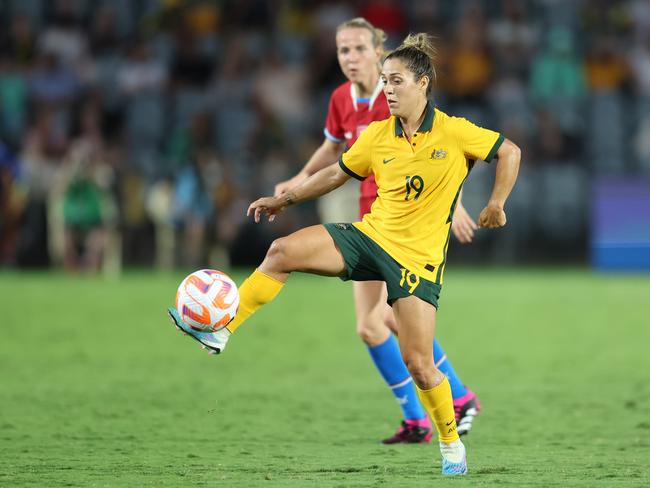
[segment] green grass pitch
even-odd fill
[[[426,487],[450,483],[460,486],[618,487],[650,486],[650,277],[597,274],[584,270],[501,269],[449,269],[438,315],[438,336],[464,381],[478,392],[484,408],[467,440],[470,475],[465,479],[442,481],[436,445],[381,446],[377,440],[392,433],[400,421],[399,409],[355,334],[350,284],[334,279],[294,275],[279,297],[239,330],[221,357],[210,357],[172,328],[163,312],[172,302],[181,274],[126,273],[119,281],[45,273],[0,273],[2,312],[0,344],[0,486],[72,486],[375,487]],[[238,283],[245,274],[234,273]]]

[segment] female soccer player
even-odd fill
[[[392,306],[398,328],[401,353],[415,384],[421,401],[437,428],[444,475],[461,475],[467,472],[465,448],[458,436],[449,381],[435,366],[433,354],[436,309],[442,282],[452,218],[462,185],[475,160],[491,161],[495,155],[498,159],[492,195],[479,217],[479,225],[488,229],[506,225],[504,205],[516,180],[520,157],[519,148],[496,132],[478,127],[462,118],[451,117],[436,108],[427,100],[434,77],[433,49],[426,33],[409,37],[385,58],[381,75],[391,115],[387,120],[371,123],[339,161],[309,177],[297,187],[280,196],[257,199],[247,210],[257,223],[265,213],[271,221],[288,206],[333,191],[352,177],[362,180],[374,173],[378,188],[378,198],[361,222],[311,226],[274,241],[261,265],[240,287],[240,306],[237,317],[227,328],[211,334],[192,333],[173,308],[169,311],[177,326],[214,350],[223,350],[232,331],[236,329],[261,306],[275,298],[292,272],[298,271],[359,281],[377,280],[386,282],[388,303]]]
[[[380,63],[384,53],[385,33],[362,18],[355,18],[338,25],[336,36],[337,56],[342,72],[349,80],[335,89],[331,97],[324,131],[325,139],[300,172],[290,180],[276,184],[275,195],[280,195],[293,188],[310,176],[338,159],[344,150],[352,145],[371,122],[387,119],[390,115],[380,78]],[[432,435],[432,426],[417,397],[417,393],[401,356],[397,340],[392,333],[395,329],[394,317],[386,303],[386,288],[382,281],[355,281],[353,285],[357,323],[357,333],[366,345],[372,360],[398,402],[403,413],[403,420],[395,435],[381,441],[387,444],[428,442]],[[437,366],[450,380],[459,435],[463,435],[471,429],[473,420],[480,407],[476,395],[463,384],[437,340],[434,343],[434,357]],[[459,199],[453,219],[452,230],[461,242],[470,242],[476,225],[462,205]],[[377,194],[375,179],[371,174],[360,185],[359,213],[360,219],[369,212]]]

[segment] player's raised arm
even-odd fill
[[[275,186],[274,195],[278,196],[296,187],[309,177],[328,166],[339,158],[345,147],[345,143],[339,143],[329,139],[325,138],[320,147],[316,150],[300,172],[288,180],[279,183]]]
[[[504,211],[504,205],[515,183],[517,176],[520,162],[521,154],[519,147],[506,138],[499,148],[497,154],[498,161],[496,167],[496,176],[492,194],[485,208],[481,211],[478,222],[480,227],[491,228],[502,227],[506,225],[506,215]]]
[[[271,197],[265,197],[257,200],[250,205],[247,212],[248,217],[253,214],[255,222],[258,223],[262,214],[266,214],[269,221],[273,221],[276,215],[290,205],[321,196],[332,191],[345,183],[351,177],[342,170],[338,163],[334,163],[316,173],[309,177],[296,187],[286,192],[279,196]]]

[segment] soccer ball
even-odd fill
[[[204,269],[193,272],[182,281],[176,293],[176,308],[184,322],[196,332],[214,332],[226,327],[235,317],[239,304],[239,294],[236,285],[229,276],[220,271],[209,269]]]

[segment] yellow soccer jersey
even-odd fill
[[[371,123],[349,150],[342,155],[339,164],[347,174],[361,180],[374,173],[378,187],[378,196],[372,206],[370,213],[365,215],[362,221],[354,224],[359,230],[370,237],[406,269],[430,281],[441,283],[444,268],[453,212],[463,183],[475,160],[491,161],[504,139],[499,133],[479,127],[463,118],[451,117],[428,103],[424,120],[410,142],[405,138],[399,118],[392,116],[385,120]]]

